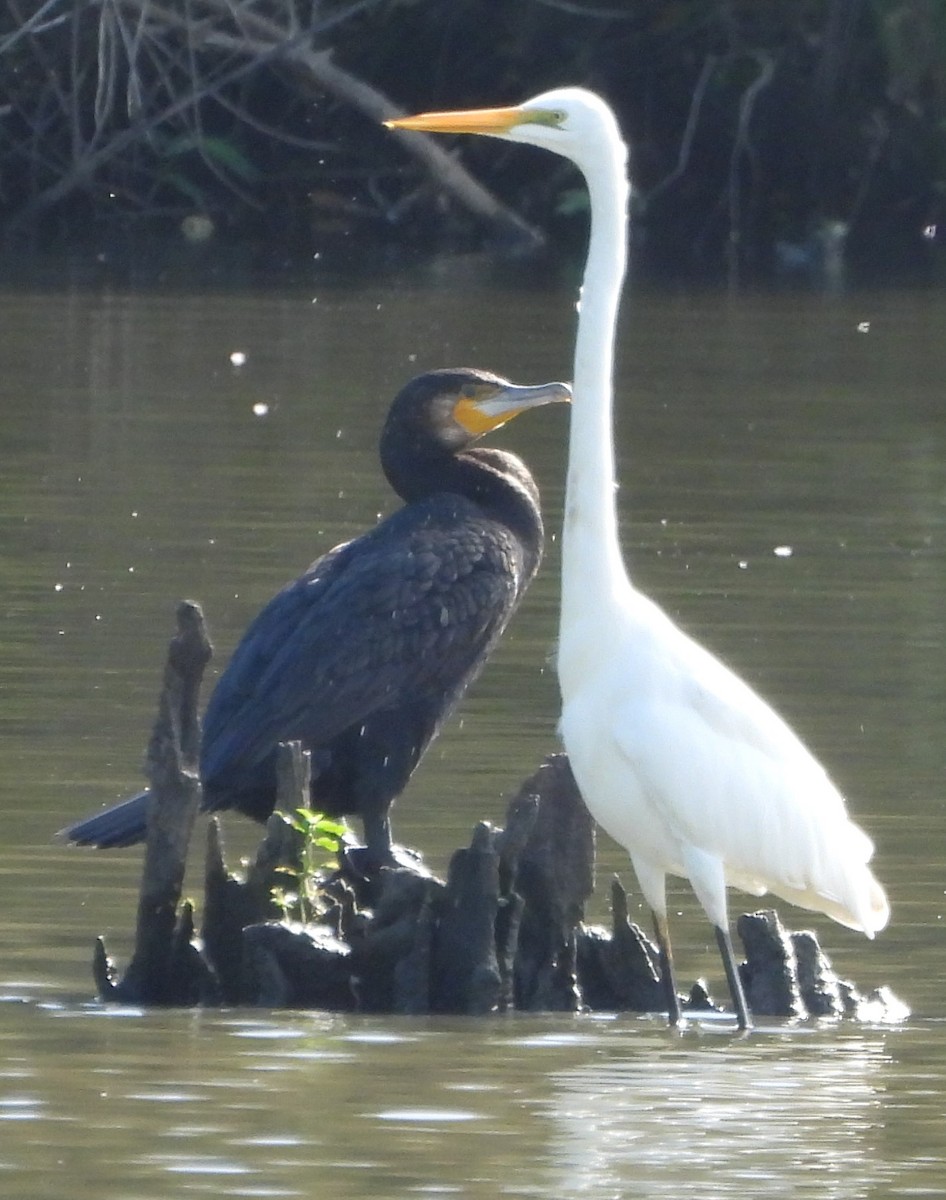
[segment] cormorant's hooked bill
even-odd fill
[[[409,382],[392,402],[380,439],[380,466],[405,505],[356,539],[328,551],[274,597],[252,621],[213,691],[205,715],[200,765],[204,811],[234,808],[262,822],[273,812],[276,796],[275,754],[279,742],[299,739],[312,756],[311,807],[332,815],[361,815],[369,860],[377,864],[391,859],[389,810],[441,726],[493,650],[540,563],[543,540],[538,491],[526,464],[510,452],[474,444],[485,434],[532,407],[570,400],[570,388],[561,382],[522,388],[486,371],[466,368],[428,372]],[[150,794],[146,791],[62,831],[66,841],[102,847],[129,845],[144,840]]]

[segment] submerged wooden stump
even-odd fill
[[[504,842],[508,892],[520,902],[513,968],[515,1008],[537,1011],[578,1011],[584,1002],[579,980],[578,945],[585,914],[585,904],[594,891],[595,835],[594,822],[581,799],[566,754],[550,755],[537,771],[525,781],[509,806]]]
[[[430,874],[417,854],[399,848],[396,864],[366,876],[357,847],[342,845],[336,866],[319,871],[306,891],[306,923],[289,919],[277,898],[290,876],[303,888],[305,835],[275,812],[253,860],[239,877],[227,871],[217,818],[208,823],[201,936],[195,936],[192,906],[180,900],[187,851],[200,799],[198,697],[202,674],[211,652],[200,608],[187,601],[177,608],[177,633],[171,641],[147,768],[152,795],[134,954],[121,979],[98,940],[92,967],[102,1000],[148,1005],[243,1004],[369,1012],[482,1014],[510,1010],[660,1012],[666,1007],[656,946],[629,917],[626,892],[615,878],[611,886],[611,929],[585,925],[585,907],[594,885],[595,831],[564,754],[552,754],[519,788],[508,807],[504,829],[478,822],[468,846],[453,853],[446,882]],[[905,1008],[885,989],[863,997],[853,985],[838,979],[812,932],[787,933],[772,910],[740,916],[737,927],[747,955],[740,969],[750,1009],[759,1017],[862,1016],[878,1021],[905,1014]],[[309,805],[309,757],[295,744],[279,748],[278,809],[290,813]],[[700,981],[682,1001],[685,1012],[716,1007]]]
[[[219,820],[215,817],[209,822],[205,860],[205,896],[202,940],[204,955],[219,983],[222,999],[227,1003],[239,1003],[245,995],[243,956],[246,929],[260,922],[278,920],[280,911],[273,894],[284,878],[281,873],[288,869],[299,869],[302,836],[276,812],[269,819],[255,858],[241,878],[230,875],[225,865]],[[309,760],[297,743],[279,747],[277,774],[277,802],[280,811],[291,811],[308,803]],[[278,989],[274,981],[269,987]]]
[[[184,601],[177,608],[177,632],[170,642],[159,701],[159,710],[148,748],[146,766],[151,796],[143,873],[138,906],[135,949],[125,975],[119,979],[100,938],[94,962],[96,981],[102,998],[142,1004],[192,1004],[213,996],[216,990],[210,973],[193,944],[193,914],[188,904],[178,913],[188,847],[200,797],[198,766],[200,738],[198,706],[201,681],[212,650],[201,609],[196,603]]]

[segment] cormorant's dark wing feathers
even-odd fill
[[[205,720],[202,772],[205,783],[239,763],[258,762],[280,740],[302,738],[312,745],[322,744],[374,712],[440,694],[446,709],[473,675],[510,616],[523,585],[521,553],[513,535],[462,497],[442,494],[399,511],[369,533],[330,552],[275,597],[252,622],[213,695]]]

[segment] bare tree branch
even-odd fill
[[[760,94],[773,80],[775,69],[774,59],[762,52],[753,54],[759,66],[759,74],[746,89],[740,101],[738,125],[730,159],[728,192],[729,214],[729,233],[727,249],[728,279],[731,287],[737,287],[739,282],[740,256],[740,246],[742,235],[742,201],[740,189],[740,162],[743,156],[753,152],[749,137],[749,128],[756,103]]]
[[[665,190],[684,174],[687,168],[702,105],[706,90],[720,61],[716,55],[708,55],[705,59],[692,94],[687,120],[681,140],[677,163],[673,170],[660,180],[649,190],[644,198],[646,204],[655,197]]]

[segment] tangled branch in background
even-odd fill
[[[816,3],[645,5],[548,0],[499,7],[483,0],[147,0],[7,0],[0,11],[0,228],[8,234],[32,227],[52,235],[133,222],[183,229],[196,239],[217,227],[270,245],[328,233],[383,233],[430,242],[430,223],[443,217],[463,229],[462,209],[474,215],[464,232],[490,230],[515,247],[542,241],[522,213],[539,225],[577,217],[575,240],[583,236],[584,203],[566,170],[536,169],[528,155],[462,150],[508,197],[508,207],[469,175],[448,142],[382,132],[379,121],[400,113],[388,96],[414,110],[511,101],[566,81],[594,87],[613,103],[633,144],[639,247],[658,270],[710,270],[734,282],[773,263],[793,273],[819,271],[856,253],[923,262],[937,241],[946,191],[946,24],[935,0],[820,0]]]
[[[346,207],[337,194],[346,179],[357,181],[357,196],[346,204],[361,219],[390,220],[393,215],[379,185],[380,169],[357,161],[348,145],[336,138],[312,136],[310,129],[330,127],[330,111],[347,106],[370,117],[374,125],[400,112],[384,95],[334,64],[329,49],[320,48],[329,31],[380,1],[358,0],[323,18],[318,0],[286,5],[273,0],[189,0],[179,8],[146,0],[50,0],[27,20],[17,0],[10,0],[9,11],[19,25],[0,39],[0,59],[6,59],[11,84],[0,124],[0,155],[12,168],[1,202],[11,214],[7,231],[32,222],[67,198],[82,196],[95,215],[143,214],[187,219],[194,214],[219,217],[236,208],[262,209],[272,191],[299,185],[273,150],[280,145],[310,152],[310,172],[302,187],[317,181],[320,166],[333,183],[335,214]],[[538,240],[528,225],[499,203],[436,144],[416,137],[407,144],[471,211],[511,228],[521,239]],[[194,222],[187,226],[197,237],[204,226]]]
[[[9,86],[6,109],[0,129],[0,152],[11,167],[3,201],[19,223],[29,221],[73,194],[81,192],[94,214],[109,211],[179,214],[210,209],[232,197],[252,206],[261,171],[248,150],[246,130],[254,129],[277,141],[298,122],[303,99],[280,88],[273,77],[264,84],[279,116],[267,128],[251,115],[254,90],[288,42],[305,36],[294,21],[280,39],[251,56],[235,48],[249,19],[277,6],[249,0],[196,0],[175,11],[147,0],[49,0],[30,20],[24,19],[19,0],[10,0],[9,12],[21,24],[0,41]],[[293,135],[293,142],[322,155],[328,149],[322,141]],[[212,43],[222,34],[236,44],[228,51]]]

